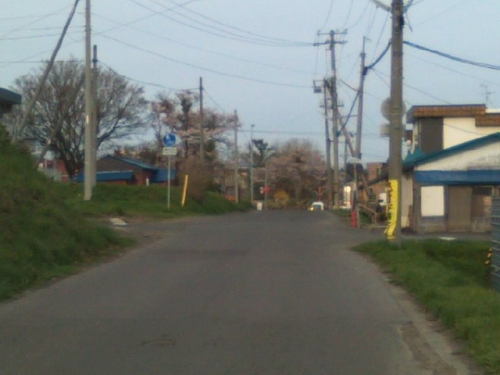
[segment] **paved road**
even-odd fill
[[[109,375],[113,374],[212,375],[366,375],[421,375],[434,373],[413,357],[404,335],[410,335],[411,319],[391,292],[382,276],[372,264],[348,249],[353,244],[372,239],[377,235],[348,228],[328,212],[280,212],[268,211],[208,218],[199,218],[149,225],[148,230],[162,233],[163,239],[132,251],[118,259],[29,294],[21,299],[0,305],[0,375]]]

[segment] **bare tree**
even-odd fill
[[[84,64],[79,61],[73,61],[57,63],[51,71],[33,110],[27,121],[27,126],[21,136],[42,147],[49,144],[49,150],[53,152],[55,156],[63,161],[70,176],[74,176],[77,171],[83,169],[84,157],[85,112],[84,107]],[[110,70],[106,69],[98,71],[96,104],[97,112],[97,148],[103,148],[118,140],[130,137],[140,131],[145,123],[144,119],[147,102],[144,97],[143,88],[129,83],[125,78]],[[29,74],[18,78],[15,82],[16,89],[23,95],[24,103],[28,103],[34,94],[44,69],[42,67]],[[10,127],[15,129],[15,125],[22,114],[23,108],[21,107],[6,121],[10,121]]]
[[[199,155],[200,145],[200,127],[201,117],[197,106],[199,98],[197,93],[186,90],[178,92],[173,99],[163,93],[157,94],[155,102],[151,106],[154,127],[161,131],[157,125],[159,121],[166,125],[170,131],[174,132],[182,138],[183,144],[184,158],[187,159],[191,156]],[[230,142],[226,134],[234,125],[234,115],[222,113],[209,108],[204,108],[203,124],[205,143],[205,158],[209,161],[215,161],[217,158],[217,150],[220,145],[228,145]]]
[[[276,190],[283,190],[296,200],[305,199],[314,199],[319,187],[323,186],[325,182],[324,160],[319,150],[309,140],[293,139],[283,143],[275,145],[276,155],[270,161],[270,168],[272,171],[272,178],[274,182]]]

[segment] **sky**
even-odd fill
[[[313,83],[331,75],[330,52],[325,44],[330,30],[336,31],[336,61],[339,98],[342,114],[347,117],[360,81],[360,56],[364,38],[367,66],[374,62],[388,44],[391,32],[391,15],[371,0],[109,0],[92,2],[92,44],[98,45],[98,62],[145,88],[147,98],[153,100],[156,93],[165,92],[173,96],[177,90],[197,89],[201,77],[205,91],[204,106],[228,113],[238,112],[242,126],[239,138],[242,143],[249,142],[252,125],[253,137],[270,143],[296,138],[307,138],[325,150],[323,96],[314,93]],[[457,61],[404,45],[404,99],[407,109],[414,105],[449,104],[485,104],[490,108],[500,108],[500,2],[496,0],[405,0],[408,5],[405,21],[404,40],[464,60],[492,65],[491,69]],[[14,1],[0,0],[0,87],[11,88],[15,79],[38,68],[41,61],[49,59],[75,0],[18,0]],[[390,92],[390,52],[366,76],[362,138],[363,162],[384,162],[388,156],[388,138],[379,136],[381,125],[387,123],[379,108]],[[84,59],[85,0],[80,0],[77,12],[56,60]],[[345,126],[354,133],[357,119],[353,115]],[[344,151],[342,144],[339,151],[342,159]],[[391,0],[379,0],[389,6]]]

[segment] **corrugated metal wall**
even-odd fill
[[[492,259],[492,282],[493,286],[496,290],[500,292],[500,197],[493,198],[492,207],[491,223],[492,225],[492,246],[493,250]]]

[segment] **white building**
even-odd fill
[[[457,231],[490,231],[491,197],[500,195],[500,112],[488,111],[484,105],[465,105],[463,106],[422,106],[412,107],[407,115],[407,122],[413,124],[412,152],[403,163],[402,200],[402,226],[410,228],[418,232]]]

